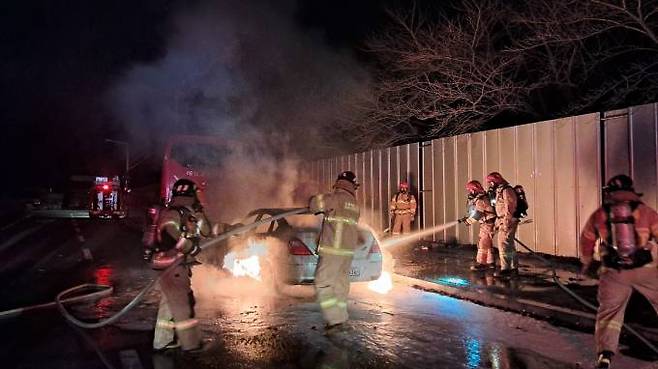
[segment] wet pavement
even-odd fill
[[[473,272],[468,269],[474,260],[476,249],[473,245],[453,245],[431,242],[421,242],[417,244],[395,247],[390,250],[395,258],[395,272],[405,276],[415,278],[432,283],[441,292],[488,306],[492,306],[531,315],[554,323],[589,332],[593,331],[594,323],[594,312],[567,294],[555,284],[552,278],[552,269],[542,260],[529,254],[520,254],[519,279],[504,279],[494,278],[492,270],[484,272]],[[540,255],[552,263],[560,280],[563,284],[593,305],[597,305],[597,279],[579,275],[579,262],[573,258],[563,258]],[[627,308],[626,321],[654,341],[658,341],[658,317],[646,298],[635,292]]]
[[[111,326],[81,333],[69,326],[55,310],[34,312],[13,320],[0,320],[0,362],[3,368],[334,368],[563,368],[590,367],[594,356],[592,335],[553,325],[548,322],[417,289],[405,281],[396,281],[388,294],[378,294],[368,289],[366,284],[353,284],[348,308],[352,319],[345,329],[327,336],[323,330],[320,308],[314,300],[312,286],[283,286],[277,291],[254,279],[233,277],[211,266],[202,265],[194,268],[193,285],[197,299],[197,314],[207,341],[206,350],[196,356],[184,356],[178,353],[155,354],[150,350],[159,295],[154,290],[130,313]],[[125,305],[154,275],[141,261],[140,234],[130,227],[112,222],[58,220],[46,224],[15,242],[6,243],[3,261],[12,266],[7,273],[0,272],[0,281],[5,287],[0,292],[0,305],[3,309],[50,301],[60,290],[82,283],[109,283],[115,287],[115,294],[97,302],[75,305],[72,310],[81,318],[96,319],[109,316]],[[615,368],[651,368],[651,363],[620,355],[615,362]],[[12,231],[16,234],[39,225],[31,220]],[[84,248],[88,249],[92,259],[85,258]],[[12,236],[2,234],[0,244]]]

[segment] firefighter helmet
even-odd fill
[[[487,183],[492,183],[495,185],[493,186],[497,186],[507,183],[507,182],[502,176],[499,172],[491,172],[486,176]]]
[[[468,192],[474,194],[484,193],[486,192],[482,185],[479,181],[475,180],[472,180],[467,183],[465,187]]]
[[[356,175],[351,171],[344,171],[338,175],[337,180],[344,180],[348,181],[353,184],[353,185],[358,186],[358,184],[356,180]]]
[[[399,184],[399,189],[401,190],[403,189],[408,190],[409,188],[409,183],[405,181],[404,181]]]
[[[624,191],[628,191],[635,192],[633,185],[633,180],[629,176],[621,174],[622,175],[617,175],[609,179],[605,186],[604,186],[603,190],[607,192]]]
[[[188,179],[178,179],[174,184],[172,190],[172,196],[174,197],[178,196],[191,197],[196,197],[197,185],[192,181]]]

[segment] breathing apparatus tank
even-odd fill
[[[610,205],[609,215],[610,219],[611,242],[611,246],[615,248],[620,257],[627,258],[633,255],[637,250],[637,241],[631,204],[627,202],[623,202]]]

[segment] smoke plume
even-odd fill
[[[242,148],[230,155],[218,168],[217,183],[210,183],[211,202],[223,204],[219,216],[226,221],[233,219],[256,207],[293,205],[292,193],[298,185],[300,157],[307,159],[340,147],[341,143],[328,143],[323,136],[324,129],[335,123],[336,117],[350,113],[350,97],[364,92],[369,76],[349,54],[325,46],[320,35],[301,28],[294,21],[294,2],[228,1],[202,1],[179,12],[172,21],[174,31],[168,41],[165,55],[155,63],[134,66],[115,84],[108,97],[113,111],[131,135],[134,146],[161,156],[162,143],[174,134],[218,135],[240,143]]]

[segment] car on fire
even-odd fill
[[[262,259],[264,278],[273,278],[277,283],[294,284],[306,284],[313,283],[319,257],[317,250],[317,245],[322,217],[310,214],[297,214],[269,222],[233,240],[233,245],[237,242],[244,252],[246,245],[265,244],[268,252],[268,257]],[[382,253],[377,239],[370,229],[359,226],[359,242],[354,255],[349,275],[351,282],[360,282],[377,280],[382,272]],[[293,210],[288,208],[264,208],[251,211],[242,223],[247,224],[263,220]],[[229,249],[235,249],[234,245]]]

